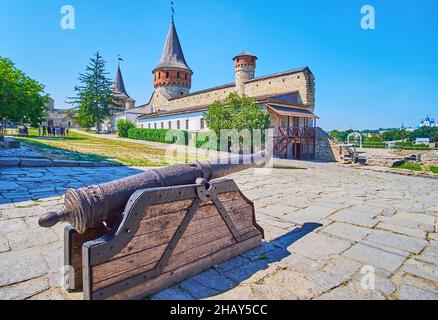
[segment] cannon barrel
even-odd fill
[[[193,163],[177,165],[158,169],[153,169],[137,175],[95,186],[73,190],[69,189],[65,196],[64,205],[58,212],[50,212],[42,216],[39,220],[39,226],[49,228],[60,222],[69,222],[77,232],[83,234],[89,229],[95,227],[104,222],[113,220],[120,216],[130,197],[137,191],[143,189],[176,186],[194,184],[199,177],[208,180],[217,179],[246,169],[264,165],[265,153],[261,152],[257,154],[230,158],[223,162],[213,163],[206,161],[198,161]]]

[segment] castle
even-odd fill
[[[128,119],[135,123],[138,128],[153,129],[173,129],[193,132],[209,130],[207,124],[204,120],[204,114],[212,103],[218,100],[223,100],[231,93],[236,92],[240,94],[255,98],[260,107],[268,111],[271,119],[271,127],[274,133],[274,154],[278,157],[293,159],[326,160],[334,160],[334,147],[328,135],[316,126],[318,117],[314,114],[315,104],[315,79],[310,69],[307,67],[256,77],[255,73],[258,59],[254,54],[244,51],[232,58],[234,70],[234,82],[196,92],[190,92],[194,73],[186,61],[173,17],[172,19],[160,61],[152,73],[154,92],[147,103],[136,107],[135,100],[130,97],[125,87],[121,70],[118,66],[112,89],[115,96],[115,102],[121,107],[121,111],[103,124],[103,131],[114,132],[117,119]]]
[[[255,98],[260,106],[269,112],[271,119],[271,127],[274,133],[274,152],[279,158],[333,160],[333,155],[328,137],[316,124],[318,117],[314,114],[315,104],[315,78],[311,71],[308,67],[256,77],[255,74],[258,58],[252,53],[245,51],[232,58],[235,76],[234,82],[196,92],[190,92],[194,73],[186,61],[173,17],[172,19],[160,61],[156,68],[152,71],[154,91],[150,99],[146,104],[136,107],[130,107],[116,115],[116,119],[125,118],[135,122],[138,128],[157,129],[169,129],[184,130],[194,132],[208,130],[208,126],[202,117],[212,103],[218,100],[224,100],[229,94],[234,92]]]

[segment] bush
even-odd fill
[[[119,119],[116,124],[116,127],[119,137],[126,138],[128,137],[128,132],[130,129],[134,129],[135,127],[134,123],[132,122],[128,119]]]
[[[189,137],[188,132],[179,130],[159,129],[144,129],[132,128],[128,130],[128,138],[136,140],[141,140],[162,143],[167,143],[171,144],[174,143],[184,145],[188,145]]]
[[[417,145],[410,142],[397,142],[395,145],[396,148],[406,150],[430,150],[430,148],[428,145],[422,144]]]

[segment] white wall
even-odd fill
[[[147,129],[149,129],[149,124],[151,129],[155,128],[154,123],[157,129],[161,129],[161,123],[163,123],[163,129],[171,129],[178,130],[177,121],[180,121],[180,130],[195,131],[208,131],[206,121],[204,129],[201,129],[201,119],[203,119],[203,112],[197,112],[193,113],[177,115],[172,115],[155,118],[145,119],[137,119],[137,127]],[[190,127],[186,128],[186,121],[189,120],[189,126]],[[169,128],[169,121],[171,124],[171,128]]]

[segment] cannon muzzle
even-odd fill
[[[73,226],[77,232],[83,234],[89,229],[97,226],[107,221],[114,221],[122,215],[124,208],[132,195],[137,191],[143,189],[187,185],[194,184],[199,177],[209,181],[248,169],[265,165],[268,155],[264,152],[253,155],[232,157],[218,163],[214,163],[207,161],[198,161],[193,163],[178,165],[157,169],[149,170],[143,173],[126,178],[103,184],[74,190],[69,188],[65,196],[64,206],[58,212],[50,212],[42,216],[39,221],[40,227],[51,228],[59,222],[67,222]]]

